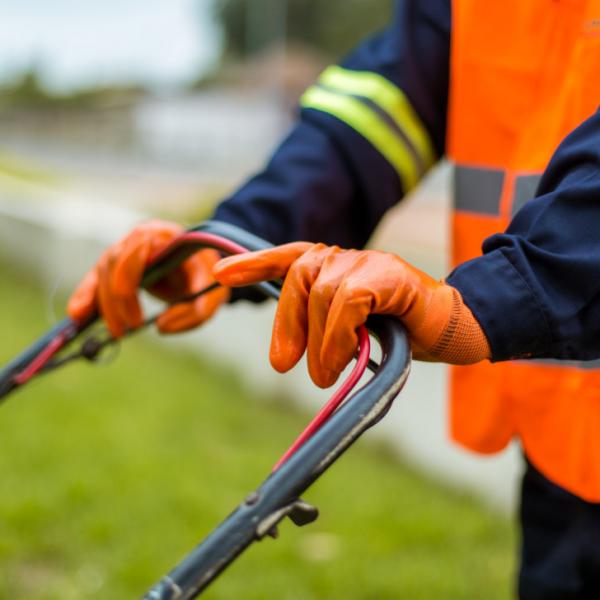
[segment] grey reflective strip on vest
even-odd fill
[[[456,210],[491,215],[498,215],[504,180],[504,171],[491,169],[461,166],[456,166],[454,170],[454,203]]]
[[[536,174],[532,175],[519,175],[516,179],[511,211],[511,215],[514,216],[525,204],[528,201],[535,197],[538,185],[542,175]]]
[[[495,216],[500,215],[500,205],[506,173],[502,170],[462,166],[456,166],[454,170],[454,205],[456,210]],[[514,189],[511,207],[511,215],[514,216],[529,200],[534,199],[541,176],[537,174],[528,174],[515,177]]]
[[[600,361],[599,359],[587,361],[560,360],[554,359],[532,359],[532,360],[523,361],[529,363],[534,363],[538,366],[566,367],[582,369],[583,370],[596,370],[600,369]]]

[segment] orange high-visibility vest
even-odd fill
[[[600,106],[600,0],[453,0],[448,153],[455,166],[455,206],[452,220],[453,238],[453,261],[455,265],[481,254],[481,243],[487,236],[505,229],[514,213],[534,194],[538,179],[561,140]],[[515,436],[519,436],[529,460],[549,479],[588,501],[600,502],[600,371],[597,364],[538,361],[518,361],[496,364],[484,363],[467,367],[452,367],[451,432],[457,443],[484,454],[500,451]]]

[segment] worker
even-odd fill
[[[339,64],[327,68],[301,98],[299,120],[264,169],[218,206],[213,218],[235,224],[278,245],[274,250],[221,261],[215,251],[203,250],[152,290],[165,300],[200,288],[216,276],[226,287],[188,304],[173,305],[158,321],[158,329],[168,334],[203,323],[229,298],[241,294],[229,288],[263,278],[286,276],[272,338],[271,363],[282,372],[293,366],[307,347],[310,375],[319,386],[331,386],[356,349],[355,329],[372,311],[395,315],[408,326],[415,358],[452,363],[451,390],[450,429],[455,442],[483,455],[501,451],[514,437],[520,439],[526,459],[520,510],[522,537],[518,591],[521,600],[600,598],[600,373],[592,359],[600,359],[600,113],[600,0],[509,0],[500,3],[469,0],[399,0],[391,26],[363,43]],[[362,248],[384,213],[415,187],[427,171],[445,154],[454,165],[453,271],[440,283],[396,256]],[[98,307],[113,335],[120,336],[143,320],[135,294],[148,259],[182,230],[173,223],[154,222],[140,226],[122,241],[108,249],[71,298],[68,314],[80,320]]]

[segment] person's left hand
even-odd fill
[[[480,326],[456,289],[429,276],[393,254],[371,250],[348,250],[305,242],[297,242],[270,249],[227,258],[218,262],[213,269],[216,280],[228,287],[249,285],[259,281],[285,278],[275,318],[271,343],[270,360],[276,370],[284,372],[292,368],[307,349],[309,374],[319,387],[331,387],[352,358],[358,345],[356,329],[365,322],[369,314],[384,314],[397,316],[409,330],[414,358],[460,364],[477,362],[490,356],[489,344]]]
[[[154,220],[137,225],[125,238],[107,248],[93,269],[87,273],[69,299],[67,310],[70,317],[77,322],[83,322],[97,312],[102,316],[108,329],[115,338],[123,336],[128,330],[140,327],[144,320],[138,294],[145,270],[156,256],[170,245],[184,231],[181,225],[169,221]],[[148,289],[151,294],[168,302],[175,302],[213,283],[212,268],[221,257],[215,249],[206,248],[194,254]],[[229,289],[219,288],[207,294],[186,302],[179,302],[169,307],[157,318],[156,325],[161,333],[176,333],[194,328],[208,320],[229,297]]]

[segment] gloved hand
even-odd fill
[[[356,331],[369,314],[384,314],[397,316],[408,329],[415,359],[462,364],[474,363],[490,356],[489,344],[480,326],[456,289],[444,283],[438,282],[393,254],[370,250],[360,251],[303,242],[297,242],[266,250],[227,258],[216,264],[213,271],[217,280],[225,286],[238,286],[285,277],[284,283],[274,322],[270,353],[271,364],[278,371],[285,372],[296,364],[307,348],[309,375],[318,386],[327,387],[333,384],[355,353],[358,342]]]
[[[136,227],[122,240],[107,249],[92,270],[86,275],[70,298],[67,311],[70,317],[76,321],[82,321],[97,310],[103,317],[109,330],[114,337],[121,337],[128,329],[139,327],[143,322],[143,316],[137,295],[145,269],[154,257],[169,245],[171,241],[183,232],[182,226],[170,222],[155,220]],[[197,291],[213,282],[212,268],[221,256],[216,250],[204,249],[193,255],[148,290],[160,299],[171,302]],[[210,318],[229,297],[229,289],[220,288],[187,303],[177,304],[167,309],[157,320],[158,329],[163,333],[173,333],[193,328]]]

